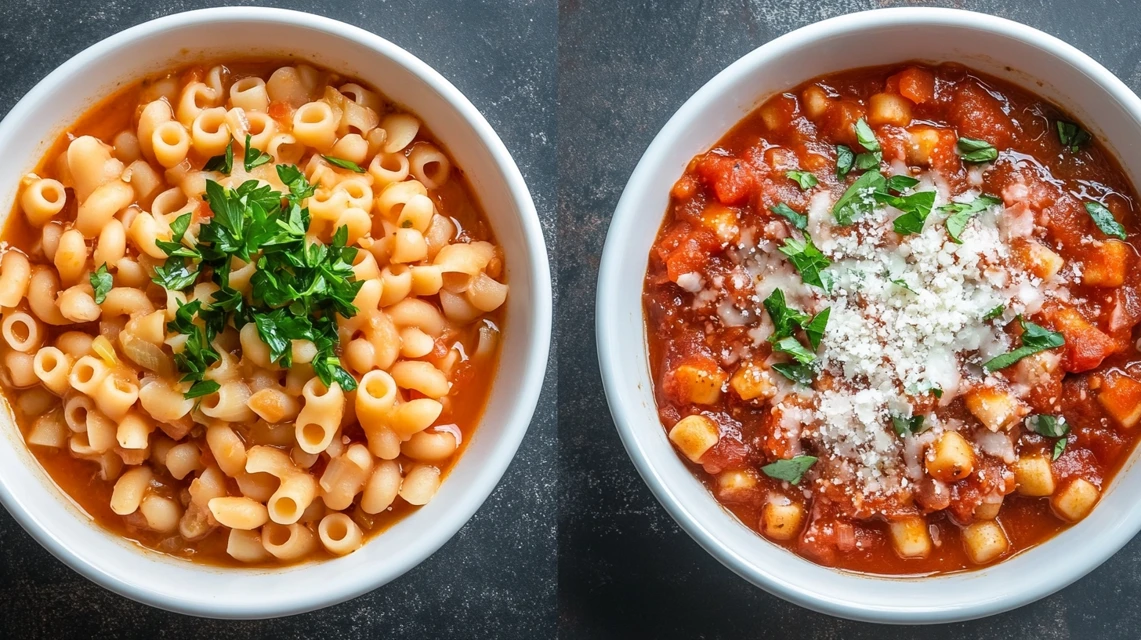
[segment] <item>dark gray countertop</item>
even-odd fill
[[[350,602],[318,612],[274,621],[226,622],[197,619],[152,609],[118,596],[85,580],[48,554],[0,509],[0,638],[375,638],[385,634],[398,637],[553,637],[555,622],[556,426],[554,353],[542,401],[523,445],[500,485],[471,521],[435,555],[396,581]],[[104,0],[2,0],[0,10],[0,114],[7,112],[37,81],[78,51],[127,27],[163,15],[208,6],[228,4],[276,5],[322,14],[368,29],[402,46],[432,65],[468,96],[504,140],[528,182],[553,252],[555,183],[554,128],[556,6],[553,1],[453,2],[438,0],[244,2]]]
[[[845,639],[922,637],[929,638],[1080,639],[1141,637],[1141,541],[1135,540],[1102,567],[1056,595],[1016,611],[979,621],[919,630],[847,622],[798,608],[747,584],[699,548],[660,507],[633,468],[615,432],[605,402],[597,368],[592,311],[599,258],[609,220],[621,192],[638,159],[663,124],[692,93],[732,61],[778,35],[828,17],[881,6],[930,4],[977,10],[1023,22],[1057,36],[1092,55],[1136,90],[1141,89],[1141,48],[1135,4],[1118,0],[960,0],[934,3],[821,0],[707,0],[703,2],[564,0],[560,5],[559,95],[559,184],[560,284],[564,313],[558,318],[560,439],[559,532],[559,617],[562,637],[664,637]]]

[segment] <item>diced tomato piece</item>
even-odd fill
[[[717,474],[727,469],[739,469],[748,465],[749,448],[738,439],[723,437],[701,457],[701,463],[706,473]]]
[[[676,282],[681,275],[688,273],[701,273],[711,257],[713,250],[719,248],[721,243],[715,235],[706,229],[692,229],[664,259],[666,263],[668,275],[671,281]]]
[[[866,116],[866,108],[857,101],[850,99],[838,99],[827,112],[822,122],[821,133],[832,142],[847,145],[857,153],[862,152],[863,148],[858,146],[858,142],[855,132],[855,126],[858,120]]]
[[[199,222],[210,220],[214,214],[207,201],[202,200],[195,209],[192,217],[192,221]]]
[[[1056,331],[1062,333],[1065,339],[1063,363],[1063,368],[1070,372],[1086,371],[1097,367],[1107,357],[1118,350],[1119,346],[1113,339],[1088,321],[1080,312],[1072,307],[1055,306],[1042,311],[1047,323]]]
[[[697,164],[697,171],[701,178],[713,191],[719,202],[726,205],[735,205],[744,204],[750,196],[754,182],[752,171],[745,161],[735,158],[708,154]]]
[[[290,122],[292,117],[292,109],[288,103],[280,101],[274,101],[269,104],[268,113],[275,121],[285,124]]]
[[[933,74],[928,70],[915,67],[910,67],[888,78],[886,91],[900,94],[917,105],[933,100],[935,93],[935,79]]]
[[[982,87],[974,83],[962,83],[953,100],[951,117],[961,136],[984,140],[1000,150],[1010,147],[1013,136],[1014,127],[1012,121],[1003,110],[1002,104]]]
[[[675,199],[684,200],[691,198],[696,195],[699,185],[696,179],[693,175],[686,173],[675,184],[670,193]]]

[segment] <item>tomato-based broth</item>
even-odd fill
[[[107,98],[59,136],[34,172],[25,177],[5,230],[0,268],[3,392],[31,451],[60,488],[99,525],[151,549],[211,564],[273,565],[344,555],[431,499],[478,425],[495,376],[507,286],[502,252],[462,173],[417,118],[353,79],[293,61],[241,61],[190,67],[143,80]]]
[[[1137,255],[1136,191],[1106,149],[1075,119],[1022,88],[957,65],[905,64],[848,71],[822,77],[769,99],[705,153],[695,157],[672,189],[669,208],[651,253],[643,292],[649,353],[659,414],[674,446],[723,505],[761,535],[819,564],[878,574],[928,574],[984,566],[1034,546],[1087,515],[1134,447],[1141,410],[1141,359],[1132,334],[1141,317]]]

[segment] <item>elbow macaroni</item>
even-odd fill
[[[106,492],[71,494],[82,506],[107,497],[116,520],[99,521],[113,530],[127,532],[144,544],[212,562],[273,564],[349,554],[389,522],[432,499],[478,418],[492,379],[498,350],[485,348],[490,330],[497,336],[508,291],[502,272],[502,258],[448,154],[426,134],[417,116],[394,109],[376,92],[305,64],[236,74],[221,65],[173,74],[109,104],[132,114],[132,124],[101,140],[82,122],[21,185],[0,263],[0,345],[5,391],[22,390],[13,406],[31,449],[53,475],[72,468],[65,458],[80,458]],[[306,203],[310,213],[309,242],[328,243],[342,226],[357,251],[351,270],[361,285],[352,318],[336,317],[337,354],[358,385],[353,392],[315,376],[320,348],[310,340],[293,340],[290,367],[278,366],[254,322],[223,328],[211,344],[220,355],[201,375],[218,389],[190,399],[178,363],[188,339],[170,326],[179,305],[197,301],[208,306],[219,286],[201,277],[194,288],[170,293],[152,281],[179,215],[194,214],[182,242],[194,246],[202,220],[212,214],[204,193],[207,179],[232,187],[253,178],[281,190],[274,164],[296,164],[316,190]],[[258,295],[258,262],[233,259],[226,284],[248,299]],[[248,136],[250,146],[269,155],[270,164],[246,171],[243,160]],[[231,148],[232,173],[204,169],[205,162]],[[360,173],[327,158],[356,164]]]

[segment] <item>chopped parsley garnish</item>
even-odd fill
[[[1052,459],[1057,460],[1065,450],[1070,429],[1064,418],[1060,418],[1049,414],[1039,414],[1028,417],[1025,422],[1028,428],[1033,432],[1048,438],[1056,438],[1052,452]]]
[[[233,139],[228,141],[224,154],[210,158],[202,169],[205,171],[217,171],[228,175],[232,173],[233,161]]]
[[[836,173],[838,178],[845,178],[852,169],[854,165],[855,156],[850,148],[845,145],[836,145],[837,161],[837,168]]]
[[[1077,153],[1081,146],[1087,143],[1091,140],[1091,135],[1075,123],[1060,120],[1056,122],[1056,126],[1058,137],[1062,145],[1072,153]]]
[[[878,172],[868,172],[863,174],[850,185],[837,201],[833,208],[832,212],[837,224],[844,226],[851,225],[856,218],[869,212],[875,207],[874,193],[884,190],[886,182],[883,176]]]
[[[807,216],[799,213],[792,209],[786,204],[782,202],[770,208],[773,213],[781,216],[789,220],[795,228],[804,231],[807,227]]]
[[[255,168],[273,161],[273,157],[270,154],[263,152],[251,145],[251,136],[247,133],[245,140],[244,167],[247,172],[251,171]]]
[[[985,140],[974,139],[965,137],[959,137],[957,144],[957,149],[962,161],[969,163],[984,163],[991,162],[997,159],[998,155],[998,150]]]
[[[800,274],[804,283],[820,288],[830,294],[833,284],[833,276],[825,270],[831,263],[813,243],[810,237],[806,236],[801,240],[786,238],[779,250],[786,255]]]
[[[780,363],[772,364],[772,369],[776,371],[786,378],[792,381],[805,386],[810,386],[814,377],[815,373],[811,366],[806,364]]]
[[[961,236],[969,222],[979,213],[995,205],[1001,204],[1002,200],[994,196],[984,194],[979,196],[970,203],[958,203],[954,202],[941,206],[939,210],[949,214],[945,222],[949,235],[955,243],[962,244]]]
[[[806,191],[814,187],[818,184],[818,180],[813,173],[807,171],[791,170],[786,172],[786,177],[796,182],[802,191]]]
[[[1097,227],[1105,234],[1122,240],[1126,240],[1126,234],[1124,228],[1115,218],[1110,210],[1103,205],[1097,202],[1090,201],[1085,203],[1085,208]]]
[[[895,220],[894,228],[898,234],[919,233],[934,203],[935,191],[925,191],[906,195],[902,193],[918,184],[918,180],[909,176],[894,176],[887,178],[877,171],[868,171],[853,182],[837,201],[832,210],[837,225],[846,226],[852,224],[857,218],[872,211],[878,203],[892,206],[905,213]]]
[[[107,264],[103,263],[97,270],[90,274],[89,280],[94,292],[93,296],[96,304],[102,304],[106,299],[108,292],[113,288],[113,278],[108,271]]]
[[[806,334],[813,350],[818,349],[826,328],[830,313],[830,307],[823,310],[815,316],[807,323],[802,323],[802,327]]]
[[[914,294],[918,293],[908,285],[906,281],[901,278],[897,278],[895,279],[890,279],[891,283],[904,289]]]
[[[193,383],[189,390],[183,396],[188,399],[197,398],[217,392],[220,388],[220,384],[212,380],[201,380]]]
[[[253,321],[261,338],[270,348],[271,361],[288,370],[292,365],[292,341],[308,340],[318,348],[312,364],[315,374],[327,387],[336,381],[345,392],[356,388],[357,382],[341,365],[336,351],[339,344],[336,316],[351,317],[358,311],[352,303],[363,283],[355,280],[352,264],[358,249],[347,245],[348,227],[339,227],[328,245],[306,239],[311,216],[302,203],[314,190],[297,166],[277,165],[278,176],[290,190],[285,195],[252,179],[233,189],[207,179],[205,198],[214,215],[198,227],[196,246],[185,246],[182,241],[193,218],[188,212],[171,223],[171,239],[158,242],[169,258],[155,269],[155,281],[168,290],[181,291],[195,285],[203,275],[219,287],[207,304],[200,300],[180,305],[168,329],[187,336],[183,350],[174,357],[184,382],[194,382],[185,397],[199,397],[216,391],[216,384],[203,380],[207,368],[220,359],[212,341],[230,325],[238,329]],[[248,298],[230,286],[229,276],[235,260],[256,265]],[[247,163],[265,164],[272,158],[250,154],[247,146]]]
[[[855,132],[859,143],[866,151],[855,156],[853,167],[857,170],[867,170],[878,167],[882,159],[882,148],[873,131],[863,118],[859,118],[855,126]]]
[[[1001,304],[989,310],[983,317],[983,321],[987,321],[995,319],[1000,317],[1004,314],[1005,310],[1005,306]]]
[[[921,232],[934,204],[935,196],[935,191],[923,191],[904,196],[881,196],[877,194],[877,200],[894,207],[905,213],[894,220],[893,225],[895,232],[901,235],[916,234]]]
[[[998,356],[986,362],[983,366],[990,373],[1010,366],[1022,359],[1033,354],[1063,346],[1065,342],[1064,337],[1061,333],[1050,331],[1032,322],[1026,321],[1020,314],[1017,319],[1023,330],[1022,339],[1022,346],[1010,352]]]
[[[790,356],[797,362],[801,364],[809,364],[815,361],[816,357],[812,352],[808,350],[798,341],[796,337],[790,336],[776,341],[772,343],[774,353],[782,353]]]
[[[761,467],[761,471],[766,475],[772,478],[788,482],[794,485],[799,485],[804,475],[816,462],[817,458],[813,456],[803,455],[788,459],[780,460]]]
[[[323,155],[322,157],[331,164],[358,173],[366,173],[365,169],[361,167],[357,164],[351,161],[327,155]]]
[[[898,436],[903,437],[906,435],[920,433],[924,430],[924,416],[921,414],[907,418],[907,417],[892,415],[891,420],[893,429]]]
[[[762,303],[769,314],[774,326],[774,330],[772,338],[778,340],[792,335],[798,325],[802,325],[810,317],[806,314],[787,305],[785,295],[781,289],[776,288]]]

